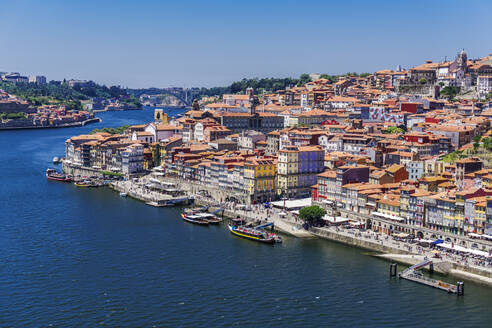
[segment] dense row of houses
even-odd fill
[[[346,76],[333,83],[325,79],[318,79],[303,85],[263,94],[259,100],[251,88],[244,94],[224,94],[221,101],[215,98],[171,120],[160,110],[155,112],[154,122],[129,127],[123,134],[99,133],[74,137],[66,141],[66,162],[72,165],[119,172],[128,177],[158,170],[168,176],[227,192],[228,198],[247,203],[259,203],[277,199],[311,197],[313,201],[324,206],[332,206],[361,215],[378,215],[392,221],[461,235],[469,233],[492,234],[492,209],[491,192],[492,170],[485,168],[482,159],[463,155],[452,160],[444,157],[452,152],[462,154],[482,137],[490,137],[492,110],[490,103],[465,100],[452,102],[434,97],[400,92],[385,79],[394,73],[377,72],[369,77]],[[442,65],[425,64],[433,70],[430,74],[422,67],[396,74],[399,80],[441,77],[451,74],[461,77],[460,68],[479,78],[484,76],[485,68],[473,70],[477,62],[465,60],[462,52],[446,71]]]
[[[53,127],[66,125],[85,121],[94,118],[94,114],[86,111],[70,110],[62,105],[43,105],[36,107],[32,105],[28,102],[15,96],[11,95],[0,89],[0,128],[27,127],[31,128],[40,127]]]
[[[312,187],[312,197],[313,201],[323,205],[333,205],[351,212],[369,216],[376,214],[384,215],[388,219],[396,224],[401,223],[461,235],[471,233],[492,235],[492,169],[484,169],[482,161],[476,158],[467,158],[458,161],[452,165],[442,165],[425,176],[415,181],[408,179],[409,175],[406,166],[394,164],[384,169],[377,169],[371,166],[358,164],[341,166],[328,170],[318,175],[318,184]]]

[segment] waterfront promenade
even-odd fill
[[[274,222],[275,229],[289,235],[300,238],[313,238],[314,236],[312,233],[303,229],[299,221],[296,221],[293,216],[289,213],[287,218],[283,218],[279,213],[279,212],[273,209],[266,209],[259,206],[252,206],[251,209],[241,207],[232,202],[227,202],[219,204],[214,199],[198,195],[194,195],[196,205],[205,205],[224,208],[226,216],[233,218],[239,216],[249,221],[253,221],[255,222],[260,221],[263,223],[270,222]]]
[[[435,263],[435,271],[445,274],[449,274],[492,285],[492,262],[468,255],[459,255],[443,249],[440,253],[442,258],[435,258],[435,248],[423,247],[405,240],[398,240],[387,234],[375,231],[341,226],[327,225],[323,227],[311,227],[307,230],[303,228],[301,220],[294,214],[286,210],[273,208],[265,208],[262,204],[246,205],[231,201],[224,201],[229,192],[198,183],[193,184],[179,179],[166,177],[165,181],[174,185],[195,200],[197,206],[205,205],[225,209],[224,215],[231,218],[239,216],[250,222],[273,222],[277,231],[299,238],[319,238],[326,239],[372,251],[376,255],[386,260],[395,261],[409,265],[417,263],[425,257],[432,258]],[[117,188],[131,195],[146,202],[154,202],[165,198],[167,196],[157,192],[153,192],[145,187],[146,182],[150,181],[146,176],[137,181],[118,182],[125,189]],[[360,218],[360,214],[343,210],[341,216],[355,220]],[[199,192],[204,190],[208,192],[207,197]]]
[[[407,241],[398,240],[389,235],[369,230],[362,230],[355,228],[346,228],[339,226],[312,227],[306,230],[302,227],[302,222],[292,213],[273,208],[264,208],[261,204],[246,206],[240,206],[232,202],[226,202],[219,205],[216,199],[199,195],[194,195],[197,204],[204,205],[220,206],[229,211],[229,216],[234,217],[238,215],[249,220],[273,222],[278,230],[295,237],[308,238],[318,237],[373,251],[376,256],[386,260],[399,262],[408,265],[412,265],[420,262],[425,258],[432,258],[435,271],[487,284],[492,286],[492,262],[464,255],[459,255],[444,250],[440,252],[441,258],[435,258],[435,249],[428,247],[423,247]]]

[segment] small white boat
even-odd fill
[[[123,192],[120,192],[120,196],[123,197],[127,197],[127,193]]]
[[[54,164],[58,164],[60,162],[60,158],[58,157],[54,157],[52,161],[53,161]]]

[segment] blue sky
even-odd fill
[[[154,1],[148,0],[120,1],[54,1],[0,0],[0,71],[18,71],[25,74],[44,74],[50,79],[77,78],[132,87],[201,86],[226,85],[235,80],[256,77],[284,77],[315,72],[337,74],[349,71],[370,72],[384,68],[393,68],[400,64],[404,67],[416,65],[428,59],[437,60],[453,57],[463,47],[471,58],[484,56],[492,52],[492,1],[358,1],[354,0],[332,1],[303,0],[261,1]]]

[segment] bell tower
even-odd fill
[[[467,55],[463,48],[463,50],[457,55],[456,63],[457,62],[459,69],[463,70],[465,73],[467,70]]]

